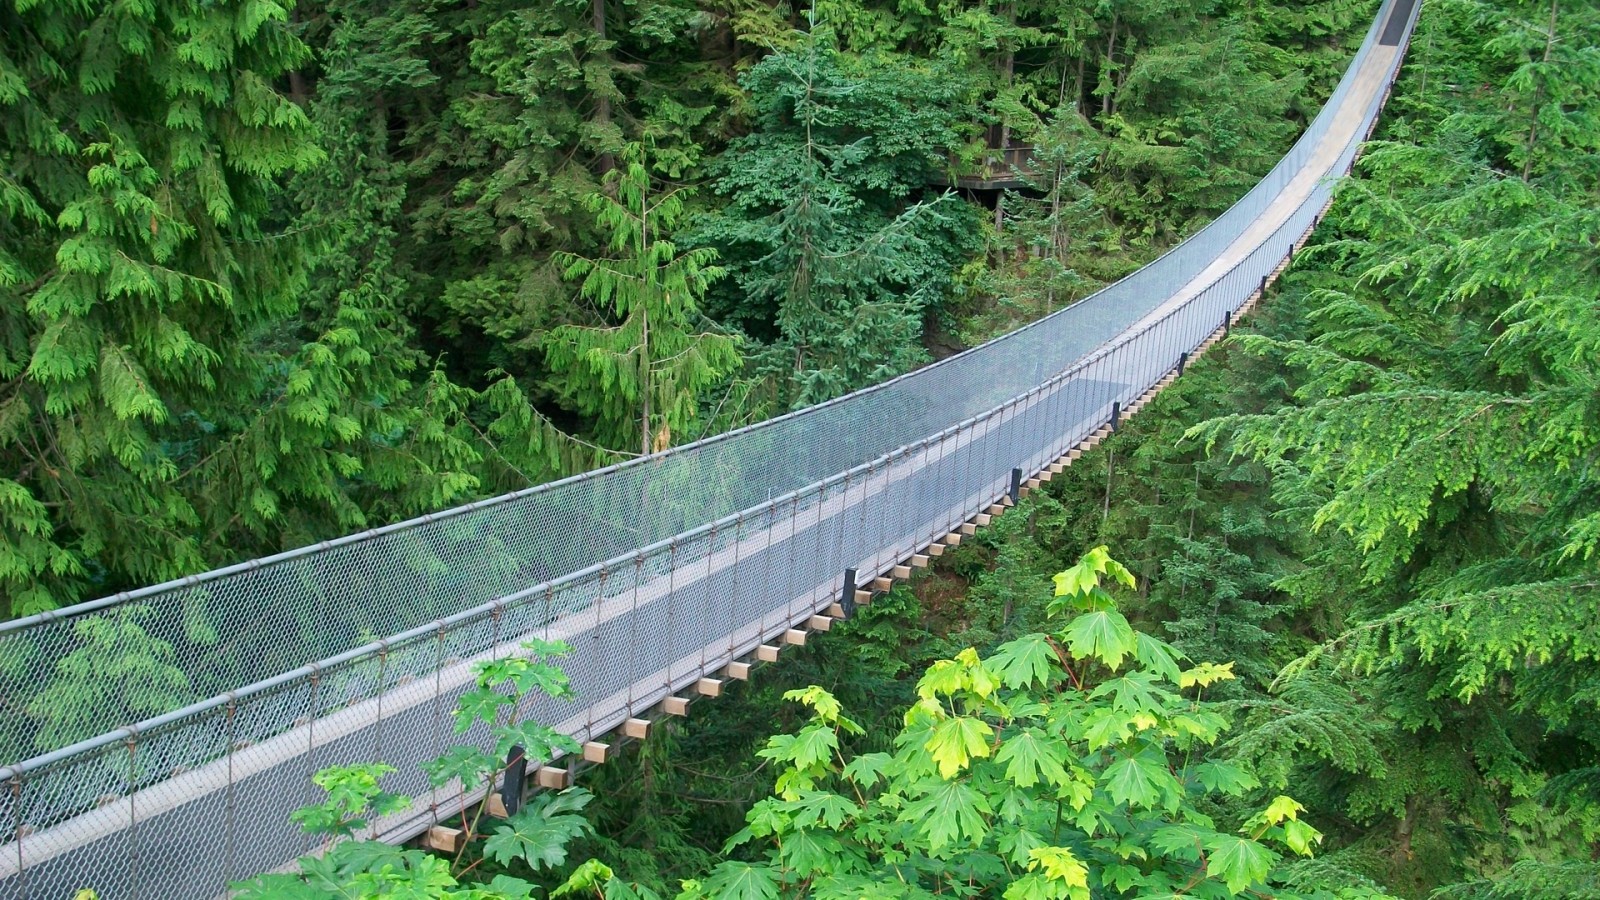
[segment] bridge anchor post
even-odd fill
[[[853,618],[856,609],[857,573],[856,568],[847,568],[844,573],[843,580],[843,586],[840,603],[845,618]]]
[[[1009,491],[1009,496],[1012,504],[1014,505],[1021,500],[1022,471],[1020,467],[1014,467],[1011,471],[1011,477]]]
[[[501,799],[508,818],[518,812],[523,801],[527,763],[525,750],[521,745],[512,746],[508,754],[506,769],[501,791]]]
[[[1180,354],[1176,369],[1177,375],[1181,376],[1183,373],[1188,362],[1189,355],[1187,351]]]
[[[1121,405],[1120,401],[1114,401],[1110,421],[1110,429],[1113,433],[1117,431],[1121,415]]]

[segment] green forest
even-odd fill
[[[0,618],[20,618],[527,487],[738,428],[897,376],[1057,310],[1140,267],[1223,211],[1275,164],[1330,93],[1378,8],[1375,0],[388,0],[2,0],[0,31]],[[289,872],[242,881],[241,898],[738,898],[1392,898],[1580,900],[1600,894],[1600,6],[1573,0],[1428,0],[1379,128],[1306,247],[1248,321],[1101,445],[928,569],[744,683],[505,819],[465,810],[456,852],[339,839]],[[577,748],[515,710],[527,694],[564,695],[566,647],[533,641],[526,656],[485,665],[456,713],[460,730],[487,722],[501,746],[454,748],[427,769],[436,783],[495,779],[511,745],[536,757]],[[400,807],[377,762],[319,773],[328,800],[295,816],[311,835],[358,839],[367,820]],[[62,715],[0,657],[0,732],[33,733]],[[1023,187],[996,192],[949,188],[995,169],[1011,147],[1032,154]],[[168,710],[162,698],[129,697],[130,719]]]

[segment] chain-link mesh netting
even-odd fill
[[[373,826],[376,836],[400,838],[449,815],[463,799],[458,785],[431,789],[418,766],[456,742],[489,742],[486,733],[451,734],[448,711],[471,683],[470,663],[511,653],[528,636],[565,640],[575,648],[566,662],[578,699],[530,701],[528,714],[582,741],[606,732],[782,632],[838,596],[846,567],[874,576],[975,515],[1008,490],[1014,467],[1031,474],[1065,452],[1157,381],[1259,288],[1327,203],[1326,175],[1343,173],[1374,120],[1401,53],[1379,30],[1393,17],[1408,35],[1416,0],[1387,0],[1347,74],[1300,142],[1240,203],[1156,263],[1084,301],[981,347],[867,391],[665,454],[299,551],[0,627],[0,662],[72,708],[29,747],[6,748],[4,759],[84,739],[0,771],[0,900],[68,897],[89,886],[106,899],[216,896],[230,880],[278,867],[316,847],[288,820],[291,810],[317,799],[309,774],[328,765],[380,759],[399,769],[385,786],[418,798],[414,809]],[[129,728],[119,693],[59,681],[58,663],[85,652],[143,655],[152,669],[179,677],[182,699],[211,698]]]

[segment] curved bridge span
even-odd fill
[[[604,470],[281,555],[0,625],[0,663],[42,686],[99,631],[95,653],[153,654],[202,700],[130,727],[119,702],[86,700],[80,734],[97,735],[0,768],[0,900],[62,900],[91,887],[105,900],[220,897],[229,882],[281,867],[317,847],[288,818],[293,809],[320,799],[309,775],[325,766],[380,759],[398,768],[388,787],[418,798],[414,809],[374,824],[374,837],[406,840],[481,797],[429,786],[417,765],[457,742],[490,741],[483,728],[454,736],[448,711],[472,684],[471,663],[509,654],[527,637],[566,640],[575,650],[564,663],[578,696],[574,701],[537,701],[527,713],[584,743],[639,726],[638,717],[748,671],[747,660],[774,657],[777,650],[958,540],[1107,432],[1180,372],[1185,359],[1211,345],[1287,263],[1329,202],[1331,179],[1346,173],[1383,106],[1416,19],[1420,0],[1385,0],[1341,83],[1302,138],[1258,186],[1214,222],[1144,269],[1080,302],[990,343],[873,388],[755,426]],[[579,759],[541,768],[536,779],[559,784]],[[0,746],[0,760],[26,756],[17,748]]]

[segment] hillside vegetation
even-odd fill
[[[729,429],[871,384],[1062,306],[1136,267],[1216,215],[1274,163],[1330,90],[1376,5],[1352,0],[1069,0],[962,3],[726,0],[8,3],[0,11],[0,597],[17,617],[495,494]],[[1385,898],[1584,900],[1600,891],[1600,8],[1558,0],[1429,0],[1381,127],[1310,242],[1255,317],[1101,446],[933,567],[784,663],[507,821],[466,813],[467,848],[454,856],[353,841],[240,887],[245,898],[661,898]],[[532,643],[525,657],[484,666],[457,718],[489,721],[501,747],[453,749],[428,770],[437,781],[493,779],[513,744],[536,756],[571,747],[539,723],[515,721],[513,696],[565,693],[561,646]],[[298,815],[310,832],[340,838],[396,805],[379,763],[321,773],[329,800]],[[0,737],[34,747],[68,735],[71,703],[21,701],[29,689],[0,659]],[[1005,146],[1033,147],[1031,186],[993,196],[946,191]],[[130,718],[168,703],[129,694]]]

